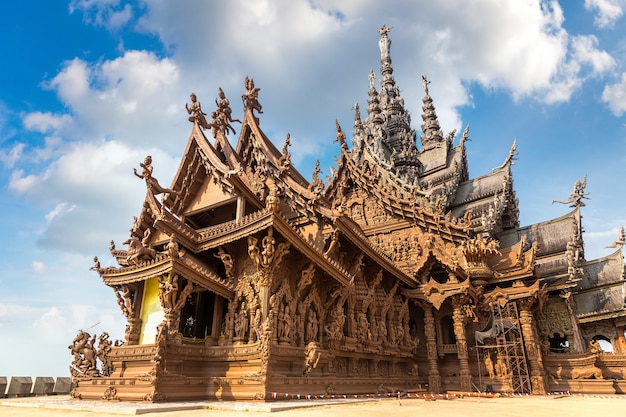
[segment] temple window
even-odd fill
[[[554,353],[564,353],[570,351],[570,347],[569,342],[566,336],[562,336],[556,333],[554,333],[553,337],[549,337],[550,351]]]
[[[211,336],[215,298],[215,294],[209,291],[201,291],[190,294],[181,312],[179,328],[179,332],[186,338],[196,338],[203,339],[208,336]]]

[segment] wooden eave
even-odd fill
[[[484,303],[487,304],[491,301],[499,301],[503,307],[507,301],[531,297],[535,297],[539,299],[547,294],[547,285],[540,286],[540,280],[536,280],[532,285],[528,286],[520,282],[519,284],[508,287],[501,287],[497,286],[493,289],[484,293],[485,298]]]
[[[468,278],[460,282],[453,283],[449,282],[441,284],[435,281],[431,278],[429,281],[414,289],[402,289],[402,294],[406,297],[418,300],[423,300],[434,306],[438,311],[445,300],[452,296],[462,294],[471,296],[474,300],[478,300],[478,294],[476,290],[471,284],[470,279]]]
[[[237,221],[236,220],[197,230],[191,228],[172,215],[160,216],[155,222],[155,227],[160,230],[166,233],[174,233],[180,244],[181,244],[193,252],[198,253],[230,242],[264,229],[271,225],[272,221],[272,216],[269,211],[262,209],[242,218],[241,220]]]
[[[194,242],[186,242],[185,246],[196,253],[208,250],[246,237],[271,227],[275,228],[288,242],[305,256],[309,257],[316,265],[338,281],[345,285],[349,285],[354,278],[338,263],[325,255],[318,249],[310,245],[301,233],[290,226],[287,220],[275,213],[264,209],[246,216],[240,221],[234,221],[195,231],[198,236],[198,240]],[[162,230],[176,231],[172,219],[163,217],[158,219],[155,225]]]
[[[455,242],[467,239],[467,227],[453,220],[446,220],[443,213],[432,212],[424,207],[420,207],[417,202],[414,203],[406,198],[410,198],[410,194],[408,190],[392,181],[386,182],[397,191],[398,198],[388,195],[384,195],[372,187],[377,181],[376,176],[367,176],[349,157],[346,164],[346,169],[353,182],[369,196],[377,199],[386,210],[391,213],[415,224],[423,230],[432,231],[436,231],[445,236],[449,236],[449,240]],[[377,166],[378,170],[382,168]]]
[[[488,259],[487,264],[493,271],[497,281],[506,281],[514,279],[522,279],[534,276],[535,257],[536,251],[536,244],[534,244],[527,251],[523,252],[522,241],[513,246],[500,250],[500,254],[492,257]]]
[[[274,167],[278,167],[282,154],[270,140],[266,136],[258,125],[255,117],[251,109],[246,108],[244,115],[240,136],[236,146],[235,151],[240,158],[249,141],[252,140],[251,133],[255,134],[254,135],[255,142],[254,146],[259,148],[268,160]],[[289,175],[302,186],[307,187],[308,183],[300,173],[290,164]],[[247,161],[240,160],[242,164],[246,164]]]
[[[322,270],[345,286],[351,286],[355,279],[351,274],[336,261],[325,255],[322,250],[313,247],[299,231],[291,227],[286,219],[279,215],[274,214],[273,219],[274,219],[273,226],[289,243],[301,253],[317,265]]]
[[[603,320],[620,318],[622,317],[626,317],[626,309],[618,309],[620,310],[607,311],[603,311],[578,315],[576,315],[577,320],[579,324],[583,324],[588,323],[595,322]]]
[[[349,218],[345,216],[340,216],[335,219],[335,226],[357,247],[376,263],[398,279],[413,288],[418,284],[413,278],[405,273],[400,269],[384,254],[373,247],[369,240],[357,224]]]
[[[172,270],[172,261],[170,257],[165,255],[159,255],[154,261],[144,262],[137,266],[129,266],[118,268],[114,267],[100,268],[98,272],[106,285],[112,287],[123,284],[144,281],[150,278],[168,273]]]
[[[106,285],[113,287],[119,285],[142,281],[169,273],[173,273],[178,274],[191,281],[226,298],[232,299],[234,295],[234,287],[225,280],[220,277],[212,270],[187,252],[180,257],[174,258],[167,255],[160,255],[154,260],[150,262],[144,262],[137,266],[118,268],[102,268],[98,271]]]

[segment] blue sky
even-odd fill
[[[67,346],[79,328],[122,339],[125,323],[112,292],[90,268],[95,254],[105,266],[115,264],[107,252],[111,238],[121,247],[144,198],[145,186],[131,172],[150,153],[157,177],[162,185],[171,182],[191,129],[184,106],[193,90],[206,110],[211,110],[220,86],[231,100],[235,118],[243,112],[239,103],[246,74],[255,79],[263,109],[260,126],[280,148],[287,133],[291,133],[292,159],[306,178],[310,178],[316,158],[321,160],[323,173],[328,175],[339,146],[334,140],[335,118],[350,133],[355,102],[366,108],[369,69],[379,70],[378,28],[384,23],[391,27],[393,71],[417,130],[421,121],[422,73],[431,80],[430,89],[444,133],[470,125],[469,164],[471,177],[482,176],[503,162],[516,139],[518,157],[513,171],[523,226],[567,214],[569,208],[551,201],[568,199],[575,181],[587,176],[587,206],[583,208],[587,260],[607,255],[621,225],[625,224],[626,76],[625,0],[547,1],[468,0],[461,9],[456,1],[299,0],[169,1],[74,0],[74,1],[1,2],[0,8],[0,54],[4,57],[0,80],[0,198],[3,250],[0,254],[0,375],[65,376],[71,359]]]

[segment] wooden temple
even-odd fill
[[[291,165],[289,135],[280,151],[260,129],[259,88],[246,76],[242,120],[234,120],[228,99],[220,88],[217,109],[207,118],[194,94],[187,108],[192,127],[180,165],[169,188],[162,187],[152,175],[152,160],[148,156],[135,174],[146,182],[147,194],[122,251],[112,241],[110,250],[119,265],[94,268],[114,294],[127,321],[125,341],[111,342],[105,332],[97,338],[81,330],[72,343],[73,398],[155,402],[202,399],[271,400],[288,396],[321,396],[407,392],[493,391],[540,394],[556,391],[615,393],[626,387],[624,371],[626,365],[623,246],[626,238],[621,232],[612,255],[593,261],[585,261],[581,210],[585,196],[585,180],[577,182],[566,204],[571,210],[559,218],[521,228],[512,174],[516,143],[499,168],[479,178],[469,178],[466,152],[468,128],[459,136],[442,132],[425,76],[421,127],[418,136],[394,79],[387,27],[380,28],[381,71],[379,88],[371,72],[366,114],[362,117],[357,104],[350,147],[338,121],[336,139],[340,146],[339,165],[327,182],[319,178],[319,161],[309,181]],[[613,353],[602,353],[598,341],[611,342]],[[234,145],[226,137],[235,133],[234,124],[240,132]]]

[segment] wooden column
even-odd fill
[[[464,302],[466,302],[466,297],[461,295],[452,296],[453,314],[452,316],[457,348],[457,353],[459,361],[460,387],[464,391],[472,391],[472,377],[469,365],[467,343],[465,334],[464,317],[462,309]]]
[[[536,333],[531,307],[536,300],[533,298],[525,298],[517,302],[519,309],[519,316],[526,354],[530,368],[532,394],[545,395],[546,391],[545,371],[543,365],[541,349],[537,348],[537,342],[534,337]]]
[[[424,327],[426,338],[427,354],[429,365],[429,371],[428,375],[429,381],[429,391],[435,393],[442,393],[441,378],[438,368],[437,344],[436,339],[436,334],[433,314],[431,305],[423,302],[421,305],[424,311]]]
[[[211,336],[215,341],[219,338],[220,334],[222,321],[223,301],[224,299],[220,296],[216,294],[215,299],[213,313],[213,317],[211,329]]]
[[[572,340],[574,346],[574,351],[578,353],[583,353],[586,349],[580,331],[577,319],[575,313],[575,309],[573,296],[571,291],[567,290],[562,290],[560,295],[565,301],[570,317],[572,328],[573,333]]]
[[[245,210],[245,201],[242,197],[238,197],[236,203],[236,220],[237,222],[241,221],[244,216]]]
[[[625,325],[620,323],[616,323],[616,330],[617,334],[616,345],[616,350],[615,348],[616,353],[623,355],[626,355],[626,339],[624,335],[625,327]]]

